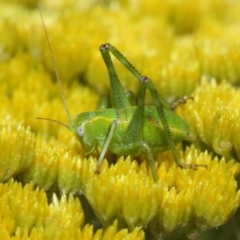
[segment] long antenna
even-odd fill
[[[73,124],[72,118],[71,118],[67,102],[65,96],[60,79],[57,69],[56,63],[54,57],[50,42],[48,36],[44,21],[41,10],[38,4],[37,5],[40,15],[41,19],[45,34],[48,46],[51,56],[51,58],[54,69],[57,79],[61,95],[63,101],[67,116],[68,120],[70,124],[71,127]],[[49,120],[51,119],[47,119],[45,120]],[[55,119],[54,121],[56,122]],[[40,119],[39,117],[38,119]],[[42,117],[41,119],[43,119]],[[62,125],[64,125],[63,123]]]
[[[38,117],[35,119],[45,120],[57,123],[65,127],[71,131],[71,128],[67,125],[66,124],[61,122],[57,120],[52,119],[48,118]]]

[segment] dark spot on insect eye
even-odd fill
[[[84,128],[81,126],[83,125],[79,125],[77,129],[77,132],[78,136],[83,137],[84,135]]]

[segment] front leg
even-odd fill
[[[104,143],[101,153],[98,159],[97,167],[95,171],[96,174],[99,174],[100,172],[100,167],[107,151],[112,139],[112,138],[117,126],[117,120],[113,120],[110,125],[109,128],[109,130]]]

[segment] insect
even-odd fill
[[[43,25],[57,78],[69,123],[69,125],[59,122],[59,121],[46,118],[37,118],[56,122],[64,126],[74,133],[77,137],[86,151],[86,155],[97,153],[99,146],[101,150],[95,173],[100,173],[100,167],[105,155],[108,150],[118,155],[130,155],[135,156],[141,153],[145,154],[150,166],[154,181],[157,182],[158,178],[154,160],[153,153],[166,151],[170,149],[177,165],[182,168],[189,168],[196,169],[200,166],[207,167],[203,164],[185,164],[180,161],[176,149],[175,144],[183,140],[188,139],[190,131],[188,126],[183,119],[174,113],[168,105],[158,93],[156,88],[151,80],[147,76],[142,76],[118,50],[110,44],[102,44],[99,48],[104,61],[107,68],[110,80],[110,92],[111,108],[107,108],[107,104],[104,97],[95,111],[82,113],[76,116],[74,120],[71,118],[56,66],[51,47],[40,9],[39,10]],[[140,83],[137,103],[136,107],[131,105],[129,99],[120,82],[111,59],[110,53],[114,55],[133,75]],[[154,102],[154,106],[145,106],[145,94],[147,89],[150,93]]]

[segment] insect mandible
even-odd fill
[[[110,97],[112,108],[107,108],[106,101],[103,100],[99,106],[95,111],[82,113],[76,116],[74,120],[71,118],[55,62],[40,8],[38,7],[52,59],[57,78],[69,123],[69,125],[59,122],[59,121],[46,118],[37,118],[53,121],[59,123],[67,128],[75,134],[86,151],[86,155],[96,153],[100,146],[101,152],[98,159],[97,167],[95,172],[100,174],[100,167],[105,155],[108,150],[118,155],[127,155],[136,156],[141,153],[145,154],[150,166],[154,182],[157,182],[158,178],[154,160],[153,153],[162,152],[170,149],[175,162],[179,167],[197,169],[199,166],[206,167],[206,164],[188,164],[182,163],[179,159],[175,145],[184,140],[189,138],[190,131],[188,126],[185,121],[172,111],[170,107],[158,93],[156,88],[152,81],[146,76],[142,76],[118,50],[110,44],[102,44],[99,48],[103,59],[107,68],[110,80]],[[120,82],[111,59],[110,52],[137,78],[140,84],[137,103],[136,107],[131,105],[129,99]],[[145,106],[145,94],[147,89],[150,93],[154,102],[154,106]]]

